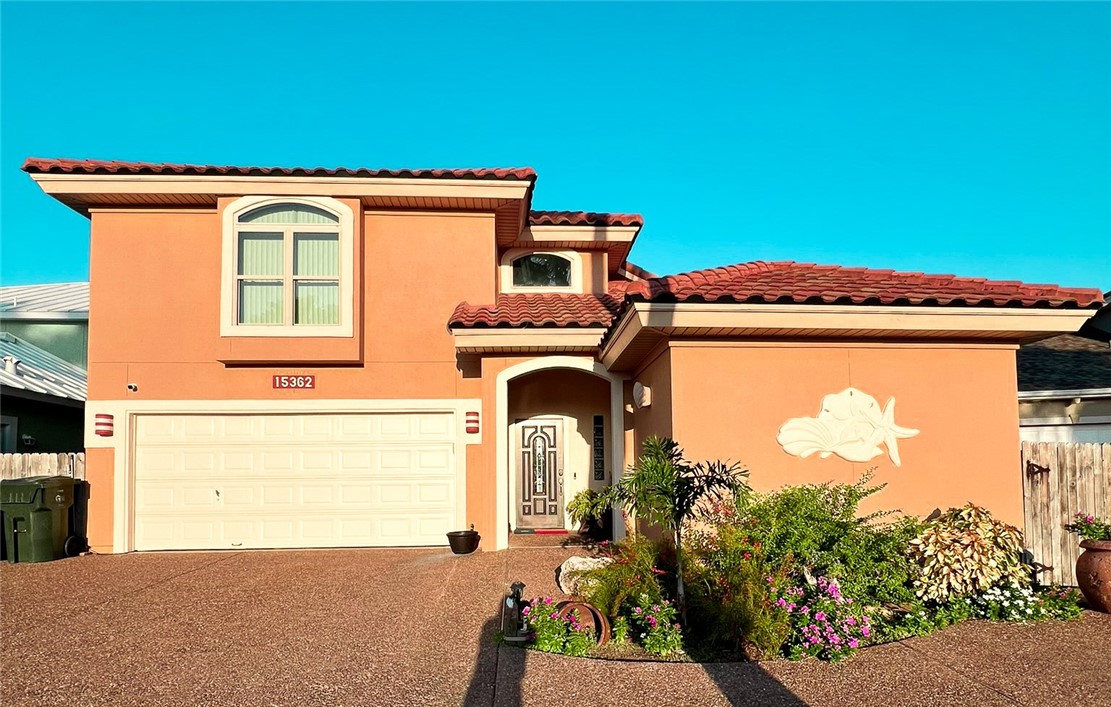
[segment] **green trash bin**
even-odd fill
[[[75,544],[68,525],[74,498],[74,478],[59,476],[39,476],[20,479],[0,480],[0,517],[2,517],[4,554],[8,562],[43,562],[62,558],[67,555],[67,547]]]

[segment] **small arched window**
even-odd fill
[[[572,283],[572,263],[568,259],[558,255],[549,253],[532,253],[516,258],[512,263],[512,282],[514,287],[570,287]]]
[[[282,199],[245,197],[237,210],[230,208],[225,221],[231,267],[228,322],[237,335],[295,332],[317,335],[343,335],[351,320],[344,293],[351,289],[351,210],[334,199]]]

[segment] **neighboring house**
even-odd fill
[[[89,283],[78,282],[0,287],[0,345],[4,358],[3,384],[0,390],[0,417],[3,425],[2,452],[78,452],[83,450],[85,373],[87,358]]]
[[[41,452],[78,452],[84,450],[84,405],[86,390],[85,370],[7,332],[0,332],[0,453]]]
[[[65,360],[82,368],[87,367],[89,295],[89,283],[75,282],[0,287],[0,331],[6,331]]]
[[[871,466],[887,488],[872,504],[917,513],[975,500],[1011,523],[1023,524],[1015,369],[1017,345],[1076,330],[1102,302],[1096,290],[786,262],[757,262],[655,278],[626,261],[644,221],[636,215],[531,210],[536,174],[530,169],[396,170],[259,168],[31,159],[23,167],[47,194],[91,219],[91,309],[86,434],[91,546],[97,551],[286,547],[443,545],[446,531],[475,525],[486,549],[507,547],[512,532],[569,528],[563,506],[579,489],[603,487],[619,478],[648,434],[674,436],[692,459],[732,458],[748,465],[754,487],[857,479]]]
[[[1018,352],[1020,432],[1022,441],[1043,442],[1111,442],[1111,344],[1074,335],[1064,335],[1025,345]]]

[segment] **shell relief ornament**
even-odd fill
[[[851,462],[867,462],[886,453],[897,468],[901,463],[897,440],[915,437],[920,430],[898,426],[894,420],[895,399],[891,397],[882,409],[876,399],[863,391],[850,387],[838,393],[826,395],[822,400],[820,411],[816,417],[791,418],[781,427],[776,440],[788,454],[805,458],[817,453],[821,459],[834,455]]]

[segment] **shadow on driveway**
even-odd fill
[[[762,669],[757,663],[705,663],[700,666],[732,707],[805,707],[806,703],[798,697],[775,678]]]
[[[530,694],[548,691],[536,683],[579,683],[593,699],[593,704],[618,704],[629,698],[635,703],[652,693],[664,703],[676,704],[675,699],[689,699],[692,704],[718,703],[732,707],[805,707],[805,703],[756,663],[706,663],[702,664],[624,661],[557,657],[544,654],[530,677]],[[501,627],[500,610],[483,623],[478,639],[477,658],[463,704],[468,706],[520,707],[526,702],[523,689],[530,650],[497,643],[496,636]],[[689,684],[699,671],[703,671],[711,683]]]
[[[488,705],[500,707],[518,707],[522,706],[521,683],[524,675],[527,653],[525,649],[501,645],[495,637],[501,627],[500,604],[499,600],[499,610],[484,623],[479,635],[478,656],[463,705]]]

